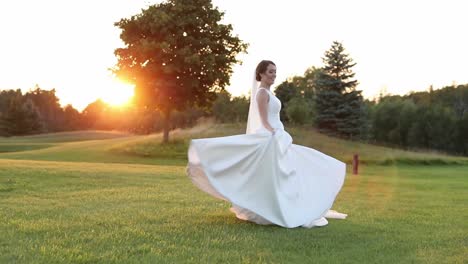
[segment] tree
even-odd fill
[[[212,111],[213,115],[218,122],[224,123],[229,121],[231,117],[229,111],[230,110],[231,94],[227,91],[222,91],[218,93],[217,92],[217,97],[212,106]]]
[[[91,103],[82,111],[83,125],[88,129],[109,129],[109,122],[102,122],[109,119],[110,106],[108,105],[100,99],[98,99]]]
[[[45,124],[46,131],[50,132],[54,132],[62,130],[63,122],[63,110],[60,105],[59,100],[55,93],[55,89],[50,90],[46,90],[42,89],[36,83],[36,86],[25,94],[24,97],[32,101],[39,112]]]
[[[315,80],[319,77],[322,72],[322,69],[314,66],[312,66],[305,71],[304,76],[302,79],[302,82],[299,83],[298,86],[303,97],[307,99],[308,100],[313,100],[315,99],[316,91],[317,88],[315,84]]]
[[[228,84],[233,65],[240,62],[236,57],[238,53],[246,51],[247,45],[236,36],[231,35],[232,28],[231,24],[221,24],[220,22],[224,14],[212,5],[211,0],[170,0],[145,8],[141,13],[115,23],[122,31],[120,36],[125,44],[125,48],[120,48],[115,50],[118,61],[113,71],[119,77],[135,84],[135,99],[137,104],[142,107],[158,109],[164,117],[164,134],[163,141],[167,142],[169,137],[170,115],[173,110],[182,111],[193,106],[208,107],[216,97],[215,92],[223,89]]]
[[[78,130],[82,128],[82,120],[81,115],[78,110],[77,110],[70,104],[69,104],[64,107],[63,112],[63,122],[62,126],[63,130]]]
[[[17,90],[4,90],[0,91],[0,111],[1,113],[5,113],[8,109],[10,106],[10,101],[18,97],[22,97],[22,93],[20,89],[15,89]]]
[[[411,142],[408,142],[408,136],[412,123],[417,119],[416,112],[417,111],[417,107],[411,99],[406,99],[402,102],[401,109],[399,115],[399,130],[400,144],[405,148],[409,146]]]
[[[338,133],[346,137],[352,138],[357,137],[361,138],[365,136],[365,132],[361,129],[366,126],[367,121],[366,112],[365,106],[363,102],[363,98],[360,91],[355,90],[342,94],[342,103],[338,107],[336,114],[338,118],[337,127]]]
[[[290,121],[289,116],[286,112],[289,103],[292,99],[297,98],[305,99],[305,100],[310,108],[307,112],[310,114],[314,114],[314,107],[313,107],[315,95],[315,88],[314,81],[317,77],[321,70],[320,68],[310,67],[305,72],[303,76],[295,76],[291,78],[278,85],[274,92],[277,97],[279,98],[282,103],[282,107],[280,112],[280,116],[281,120],[286,121]]]
[[[311,109],[310,105],[305,98],[300,97],[297,97],[293,98],[289,101],[285,110],[288,117],[288,118],[292,123],[301,125],[306,123],[308,119],[312,121],[311,113]]]
[[[280,117],[283,122],[285,122],[289,121],[288,115],[286,113],[286,109],[288,106],[288,102],[292,100],[292,99],[300,96],[300,93],[299,88],[291,81],[287,80],[278,85],[274,92],[276,96],[280,99],[282,106],[280,112]]]
[[[372,139],[378,142],[401,146],[408,148],[434,149],[455,154],[468,155],[468,85],[458,85],[445,87],[441,89],[435,89],[431,86],[428,91],[416,92],[412,92],[404,96],[394,95],[386,95],[380,97],[378,103],[370,104],[366,103],[372,114],[371,121],[371,131]]]
[[[315,86],[317,90],[315,99],[317,112],[316,121],[318,128],[322,131],[347,137],[361,136],[362,131],[361,127],[365,127],[366,113],[363,101],[362,91],[356,89],[358,82],[352,78],[355,75],[351,68],[356,65],[346,52],[343,46],[340,42],[334,41],[330,49],[325,52],[325,57],[323,58],[324,66],[315,79]]]
[[[217,93],[217,98],[214,102],[212,106],[212,113],[215,118],[218,122],[224,123],[229,122],[246,122],[247,120],[249,106],[250,102],[249,99],[244,96],[237,97],[233,97],[229,92],[225,90]]]
[[[375,106],[374,111],[372,118],[372,133],[375,140],[382,142],[389,142],[397,144],[400,140],[398,129],[398,117],[400,116],[401,100],[400,98],[398,101],[394,100],[386,100],[382,101],[377,105]]]
[[[463,116],[459,119],[456,122],[456,134],[454,135],[455,143],[455,147],[454,151],[459,154],[463,155],[468,156],[468,112],[465,112]]]
[[[7,136],[16,135],[22,135],[35,134],[43,132],[45,126],[43,121],[37,108],[34,104],[32,100],[28,99],[24,99],[20,94],[10,100],[8,109],[3,113],[0,122],[0,126],[3,130],[2,134]]]

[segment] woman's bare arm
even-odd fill
[[[256,98],[259,109],[259,113],[260,117],[262,123],[265,128],[273,133],[275,131],[274,130],[271,126],[268,121],[268,106],[269,96],[268,92],[263,89],[260,89],[257,94]]]

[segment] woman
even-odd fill
[[[187,174],[197,187],[211,195],[232,203],[231,211],[240,219],[266,225],[273,224],[289,228],[323,226],[329,222],[325,218],[344,218],[348,215],[329,210],[343,184],[346,171],[346,164],[313,149],[294,144],[291,137],[285,130],[279,116],[282,102],[269,90],[276,77],[276,65],[271,61],[264,60],[258,64],[252,89],[246,134],[223,137],[192,140],[189,148]]]

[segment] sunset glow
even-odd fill
[[[114,80],[109,83],[110,85],[100,90],[101,94],[100,98],[105,102],[113,106],[123,106],[127,104],[134,95],[134,86],[130,84],[125,83],[118,80]]]

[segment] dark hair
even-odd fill
[[[276,66],[275,63],[269,60],[263,60],[257,65],[256,70],[256,79],[257,81],[261,81],[261,77],[260,75],[261,73],[265,73],[269,65],[271,64],[275,66]]]

